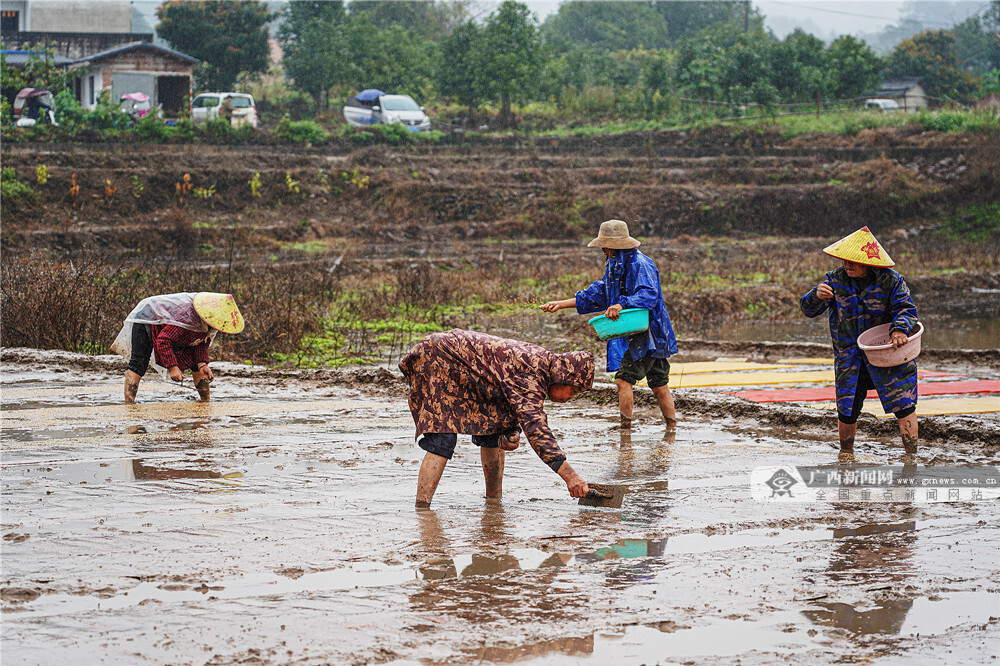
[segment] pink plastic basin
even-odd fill
[[[918,321],[916,331],[910,335],[907,343],[896,349],[891,345],[890,324],[883,324],[864,331],[857,339],[858,347],[863,350],[871,364],[878,367],[893,367],[907,362],[917,357],[921,348],[921,337],[925,327]]]

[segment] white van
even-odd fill
[[[390,95],[374,89],[368,89],[349,99],[343,109],[344,118],[351,126],[362,127],[378,124],[401,123],[409,130],[415,132],[431,130],[431,121],[424,111],[424,107],[420,106],[408,95]]]
[[[204,126],[208,121],[218,119],[223,106],[228,98],[232,111],[231,124],[235,129],[247,124],[256,129],[258,122],[254,100],[251,94],[233,92],[216,92],[212,93],[203,93],[194,98],[191,109],[192,123],[196,126]]]
[[[899,110],[899,105],[895,100],[887,99],[867,99],[865,102],[865,108],[868,110],[873,110],[883,112]]]

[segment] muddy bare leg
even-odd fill
[[[673,398],[668,386],[665,385],[660,387],[652,388],[652,391],[658,402],[665,424],[668,428],[676,426],[676,418]]]
[[[616,379],[619,399],[619,408],[622,427],[630,427],[633,414],[634,400],[632,384],[621,379]]]
[[[914,413],[898,420],[899,427],[905,452],[909,456],[917,453],[918,433],[918,425],[916,413]]]
[[[840,443],[840,450],[846,452],[853,452],[857,427],[856,424],[848,424],[838,421],[838,431]]]
[[[191,374],[201,401],[210,401],[210,381],[208,374],[202,370],[194,370]]]
[[[421,465],[419,473],[416,500],[416,507],[421,508],[428,508],[430,504],[446,465],[448,459],[433,453],[427,452]]]
[[[131,370],[127,370],[125,374],[124,389],[124,394],[125,404],[135,404],[135,401],[141,376]]]
[[[482,464],[486,486],[486,495],[487,499],[500,499],[502,496],[502,480],[504,471],[505,453],[501,448],[480,448]]]

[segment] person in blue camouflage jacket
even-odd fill
[[[816,317],[829,309],[829,322],[835,355],[835,372],[840,448],[845,455],[853,452],[857,421],[869,389],[876,389],[885,413],[893,413],[897,418],[905,452],[913,455],[917,452],[918,428],[916,415],[917,393],[917,369],[915,359],[894,367],[879,367],[871,365],[857,343],[858,335],[873,327],[889,322],[892,345],[897,348],[906,343],[917,328],[917,311],[904,278],[890,267],[895,265],[867,227],[863,228],[826,248],[824,252],[843,261],[843,266],[827,273],[823,281],[801,297],[800,308],[807,317]]]
[[[675,336],[663,296],[659,273],[653,261],[637,249],[641,243],[629,235],[627,224],[619,220],[608,220],[601,225],[598,236],[587,245],[601,248],[607,258],[604,275],[585,289],[577,292],[573,298],[548,302],[540,306],[543,311],[552,312],[574,306],[579,314],[603,313],[608,319],[617,320],[622,308],[644,308],[650,310],[648,330],[628,337],[609,340],[607,348],[607,371],[614,372],[619,398],[619,407],[622,427],[630,426],[634,407],[633,385],[644,378],[657,399],[666,427],[673,428],[676,424],[675,406],[668,385],[670,364],[667,359],[678,352]]]

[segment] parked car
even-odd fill
[[[254,99],[250,94],[234,92],[213,92],[211,93],[202,93],[194,98],[191,109],[192,123],[196,126],[204,126],[208,121],[220,118],[220,112],[225,118],[227,102],[231,113],[230,123],[234,127],[240,127],[248,124],[255,129],[258,125],[258,121]]]
[[[343,109],[344,118],[351,126],[362,127],[379,124],[401,123],[411,131],[429,131],[432,123],[424,111],[424,107],[420,106],[408,95],[390,95],[376,89],[367,89],[350,98]]]
[[[53,94],[49,90],[34,88],[23,88],[17,93],[12,108],[15,124],[20,127],[29,127],[39,123],[49,122],[52,126],[57,126],[54,111],[55,107]]]
[[[900,107],[896,101],[891,99],[867,99],[865,102],[865,109],[883,112],[899,110]]]

